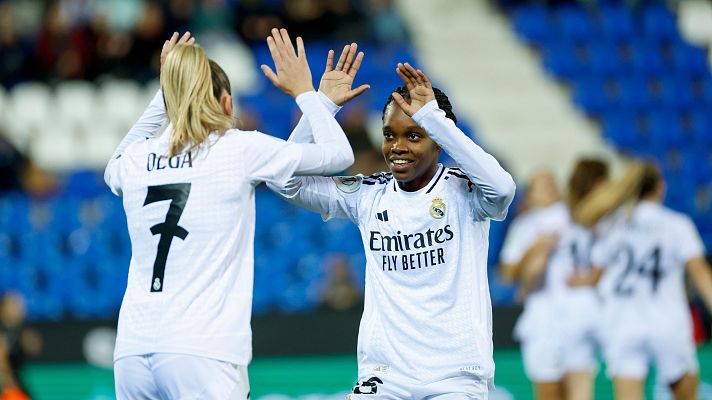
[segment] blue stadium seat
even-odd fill
[[[534,43],[542,43],[555,36],[552,28],[553,24],[550,23],[550,17],[548,12],[545,7],[537,6],[521,6],[514,10],[512,14],[512,20],[516,31],[523,40]]]
[[[18,192],[19,193],[10,193],[0,196],[0,231],[11,233],[17,233],[26,232],[32,229],[29,218],[30,216],[30,203],[28,197]]]
[[[589,63],[589,69],[594,76],[605,77],[614,76],[624,72],[627,67],[625,60],[622,59],[619,53],[618,44],[614,42],[602,41],[595,41],[588,44],[587,48]]]
[[[503,282],[497,273],[488,274],[491,301],[493,305],[512,304],[516,297],[517,285]]]
[[[362,249],[362,243],[360,233],[357,227],[350,221],[346,219],[334,219],[322,224],[321,231],[323,237],[324,247],[327,252],[344,252],[355,253]]]
[[[603,116],[603,134],[607,141],[620,148],[627,149],[639,148],[644,146],[644,140],[639,133],[640,130],[637,126],[636,121],[637,117],[634,113],[620,112],[613,112]]]
[[[662,148],[671,147],[681,147],[684,143],[684,138],[679,120],[681,118],[675,113],[658,109],[649,113],[647,118],[650,124],[650,139],[653,146]]]
[[[581,53],[575,44],[563,41],[559,41],[546,44],[544,51],[544,66],[549,71],[557,78],[565,80],[574,80],[584,72],[586,68]]]
[[[28,318],[31,320],[59,320],[63,315],[63,289],[65,274],[64,265],[57,260],[24,260],[17,263],[18,275],[18,288],[25,297],[27,301],[28,311]]]
[[[62,259],[62,237],[59,233],[48,231],[29,231],[18,236],[20,245],[19,252],[19,258],[25,260],[33,262],[54,261]]]
[[[615,102],[615,99],[609,98],[607,94],[606,81],[597,77],[591,77],[586,79],[582,79],[576,82],[573,87],[573,97],[574,103],[582,109],[588,114],[597,117],[611,108],[610,105]]]
[[[50,201],[46,204],[51,215],[48,227],[48,229],[58,232],[67,233],[80,227],[81,223],[80,219],[82,212],[82,204],[83,200],[76,196],[72,195],[73,196],[60,196]]]
[[[76,259],[66,263],[66,278],[64,282],[64,292],[69,312],[75,317],[80,319],[107,318],[113,315],[116,311],[113,290],[115,274],[112,269],[113,265],[105,259],[83,260]]]
[[[21,250],[20,235],[1,230],[0,231],[0,259],[7,260],[18,260],[21,256]]]
[[[18,269],[19,265],[16,259],[9,257],[0,254],[0,293],[3,293],[8,290],[13,289],[17,289],[18,285],[18,277],[19,273]]]
[[[648,37],[666,40],[677,40],[679,37],[675,16],[669,8],[663,5],[652,5],[644,8],[643,11],[643,30],[647,38]]]
[[[665,62],[662,56],[661,49],[659,43],[655,41],[645,40],[640,40],[631,43],[631,49],[632,65],[635,72],[650,75],[658,75],[666,71],[666,67]]]
[[[556,23],[558,32],[564,39],[580,42],[588,42],[598,33],[596,27],[592,24],[591,19],[584,9],[580,7],[571,5],[565,5],[558,8],[556,12]]]
[[[648,87],[649,83],[645,78],[638,76],[630,76],[628,77],[622,77],[618,82],[620,89],[620,96],[619,105],[626,110],[636,112],[645,111],[650,108],[651,100]]]
[[[107,189],[106,185],[103,179],[103,175],[97,171],[93,170],[78,170],[68,173],[64,180],[64,193],[74,196],[78,196],[83,198],[96,196],[104,193]]]
[[[635,35],[638,28],[632,12],[629,7],[618,4],[605,5],[599,8],[600,12],[601,32],[609,39],[629,41]]]
[[[695,105],[695,101],[691,87],[691,83],[688,77],[684,76],[685,75],[673,76],[667,75],[660,79],[661,91],[663,107],[674,110],[681,111],[689,110]]]
[[[702,74],[709,75],[709,70],[710,66],[707,59],[707,55],[704,49],[696,47],[680,41],[676,46],[673,47],[673,60],[675,69],[679,72],[695,74]]]
[[[690,115],[691,123],[691,133],[696,147],[710,150],[712,147],[712,118],[709,109],[694,109]]]

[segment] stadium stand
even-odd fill
[[[709,193],[711,185],[712,123],[712,77],[707,59],[707,49],[687,42],[680,34],[675,14],[662,1],[647,1],[634,8],[615,1],[599,1],[589,9],[577,4],[565,4],[547,7],[540,5],[513,5],[507,8],[515,30],[522,40],[541,53],[543,66],[552,76],[571,88],[572,101],[590,117],[600,122],[602,135],[622,153],[654,159],[662,165],[668,184],[667,205],[682,212],[693,215],[707,245],[712,244],[712,223],[709,202]]]

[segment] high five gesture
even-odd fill
[[[276,73],[268,66],[264,64],[260,66],[264,74],[274,85],[285,93],[296,98],[299,94],[314,90],[311,73],[307,61],[303,41],[301,37],[297,37],[296,41],[297,47],[296,53],[286,29],[279,29],[273,28],[272,35],[267,38],[267,43],[273,60],[275,64]]]
[[[326,67],[319,86],[319,91],[323,93],[328,97],[336,104],[341,106],[370,88],[370,85],[364,84],[355,89],[352,89],[353,82],[362,62],[364,56],[364,52],[357,52],[357,43],[353,43],[344,47],[335,68],[333,66],[335,52],[331,49],[328,54]]]
[[[403,81],[408,90],[411,102],[407,103],[400,94],[393,92],[393,97],[396,102],[407,115],[411,117],[427,103],[436,99],[431,82],[428,77],[424,74],[422,70],[413,68],[409,63],[402,64],[398,63],[396,71]]]

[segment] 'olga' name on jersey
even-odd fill
[[[149,153],[147,157],[147,171],[161,170],[167,168],[173,169],[184,168],[192,168],[192,156],[190,151],[178,154],[174,156],[170,157],[163,155],[158,155],[155,153]]]

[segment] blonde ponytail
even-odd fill
[[[232,119],[230,115],[226,115],[218,100],[213,95],[211,72],[208,58],[203,49],[196,45],[178,44],[168,55],[162,68],[160,80],[165,99],[168,117],[173,126],[170,139],[169,156],[174,156],[188,147],[192,149],[203,143],[212,131],[217,131],[221,134],[232,126]]]

